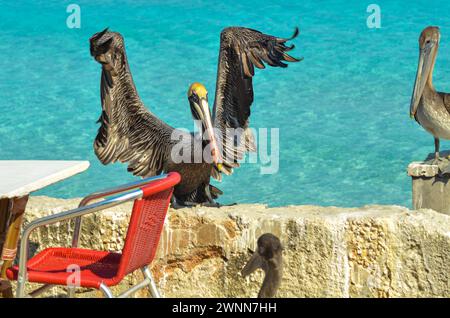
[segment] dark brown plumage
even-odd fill
[[[284,43],[297,37],[299,33],[297,27],[291,38],[279,38],[250,29],[239,27],[231,27],[223,30],[221,34],[221,40],[216,88],[216,95],[213,113],[215,126],[221,134],[220,138],[225,166],[234,167],[239,166],[238,162],[247,151],[255,151],[252,133],[249,127],[250,108],[253,102],[253,90],[252,79],[254,75],[254,67],[263,69],[266,63],[271,66],[284,68],[288,65],[282,61],[294,62],[301,61],[285,53],[295,48],[294,44],[288,47]],[[233,138],[225,133],[231,128],[237,130],[240,138]]]
[[[257,248],[256,250],[241,272],[244,277],[249,275],[256,270],[260,268],[265,272],[265,277],[260,290],[258,294],[258,298],[271,298],[275,296],[281,283],[283,272],[283,258],[282,254],[283,248],[279,238],[269,232],[260,236],[257,241]]]
[[[128,163],[128,170],[134,174],[145,177],[159,174],[163,172],[178,171],[183,179],[174,189],[175,204],[190,205],[201,203],[216,205],[214,201],[222,192],[209,184],[211,175],[220,181],[222,172],[229,174],[246,151],[255,150],[251,133],[247,126],[253,97],[252,78],[254,74],[254,66],[264,69],[264,62],[271,66],[287,67],[286,61],[291,62],[299,61],[286,54],[295,46],[287,47],[285,42],[298,36],[298,29],[290,39],[278,38],[249,29],[235,27],[225,29],[221,34],[221,40],[214,112],[212,117],[207,102],[207,93],[203,85],[196,83],[192,85],[188,93],[189,101],[194,119],[200,119],[204,131],[209,134],[209,140],[201,141],[201,135],[177,130],[160,120],[144,106],[137,92],[130,70],[125,50],[123,37],[118,33],[105,30],[94,35],[90,40],[90,53],[102,65],[101,84],[101,95],[102,111],[99,121],[101,125],[94,143],[94,151],[104,165],[118,161]],[[172,154],[180,139],[187,148],[191,150],[191,162],[194,162],[194,140],[200,140],[203,149],[209,146],[211,150],[211,158],[198,163],[176,162]],[[229,138],[225,132],[230,128],[236,128],[243,131],[238,138]],[[218,137],[212,130],[219,130]]]

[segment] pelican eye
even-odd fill
[[[191,101],[192,101],[198,104],[199,103],[199,99],[198,95],[194,92],[192,92],[192,95],[190,97]]]

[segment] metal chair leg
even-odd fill
[[[28,294],[29,297],[34,298],[36,297],[56,286],[50,284],[46,284],[33,291]]]
[[[69,286],[67,288],[67,298],[74,298],[75,296],[75,287]]]
[[[101,284],[99,289],[104,293],[105,297],[110,298],[114,298],[114,297],[111,291],[107,286],[102,283],[103,284]]]
[[[149,289],[151,294],[153,298],[161,298],[160,294],[158,290],[155,282],[151,273],[150,269],[146,266],[141,269],[143,274],[145,277],[146,278],[150,280]]]
[[[17,280],[16,297],[17,298],[24,298],[25,296],[25,289],[26,279],[25,277],[21,277],[19,276]]]

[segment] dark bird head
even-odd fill
[[[250,274],[259,268],[263,269],[266,272],[271,268],[281,265],[283,248],[279,238],[269,232],[260,236],[257,242],[257,248],[241,272],[244,277]]]
[[[419,38],[419,60],[415,83],[410,106],[410,115],[413,119],[415,115],[426,84],[430,85],[432,88],[432,79],[433,71],[437,55],[440,39],[440,32],[438,27],[430,26],[423,30]]]
[[[259,268],[263,269],[265,273],[264,281],[258,294],[258,298],[270,298],[275,296],[281,283],[283,271],[283,263],[282,254],[283,248],[279,239],[271,233],[261,235],[257,242],[257,248],[241,272],[244,277],[250,274]]]
[[[200,123],[199,128],[201,132],[205,134],[205,138],[209,141],[209,145],[211,152],[211,157],[213,162],[217,167],[220,171],[222,168],[221,159],[221,155],[217,143],[214,129],[212,123],[212,118],[209,106],[208,99],[208,93],[204,85],[200,83],[194,83],[189,87],[188,94],[188,98],[190,105],[191,112],[194,120],[198,123]]]
[[[121,34],[116,32],[112,32],[107,29],[100,32],[96,33],[89,39],[90,43],[90,53],[93,58],[98,62],[104,66],[108,70],[113,70],[113,69],[117,71],[119,67],[123,66],[125,61],[124,40]]]

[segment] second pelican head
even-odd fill
[[[419,40],[419,59],[417,72],[410,107],[410,116],[414,118],[425,87],[427,83],[432,87],[432,77],[440,40],[440,32],[438,27],[430,26],[422,30]]]

